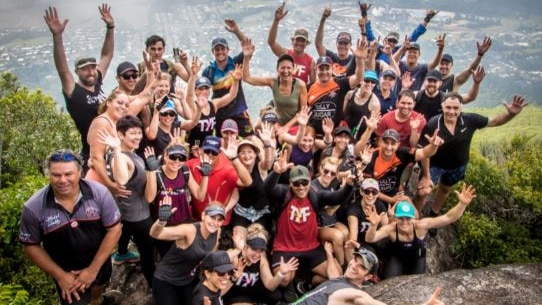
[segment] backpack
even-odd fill
[[[187,201],[190,205],[191,199],[191,197],[190,192],[188,188],[188,183],[190,176],[190,171],[187,165],[183,164],[181,168],[182,173],[183,171],[184,181],[184,186],[182,187],[176,188],[175,191],[182,192],[184,192],[187,198]],[[158,187],[158,191],[165,191],[165,185],[163,181],[164,174],[160,169],[157,173]]]

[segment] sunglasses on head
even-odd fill
[[[224,272],[215,271],[218,276],[221,277],[226,276],[224,275],[232,276],[233,274],[233,269],[232,271]]]
[[[323,175],[332,175],[330,176],[335,177],[337,173],[335,172],[324,168],[323,171]]]
[[[59,150],[60,151],[55,151],[49,158],[49,162],[71,162],[73,161],[80,162],[80,161],[79,157],[69,151]]]
[[[363,193],[366,195],[371,195],[375,196],[380,192],[374,189],[366,189],[362,191],[364,192]]]
[[[169,155],[168,158],[172,161],[178,161],[182,162],[186,161],[186,156],[178,154],[173,154],[175,155]]]
[[[204,154],[210,154],[214,156],[218,156],[219,153],[212,150],[204,150]]]
[[[377,82],[375,80],[369,79],[364,79],[364,82],[367,83],[376,84]]]
[[[166,117],[165,116],[175,117],[176,115],[177,114],[173,111],[167,111],[169,112],[160,113],[160,116]]]
[[[307,186],[309,185],[309,181],[307,180],[299,180],[291,183],[295,187],[303,186]]]
[[[120,76],[125,80],[133,79],[137,79],[138,77],[139,76],[135,73],[131,73],[127,74],[124,74]]]

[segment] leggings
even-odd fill
[[[132,238],[137,247],[140,257],[140,264],[144,276],[149,287],[152,287],[152,280],[155,269],[154,256],[154,244],[152,239],[149,234],[152,223],[151,217],[144,220],[136,222],[122,221],[122,233],[118,243],[118,250],[119,254],[126,254],[128,250],[127,247],[130,240]]]
[[[192,293],[194,289],[198,282],[196,278],[192,282],[182,286],[177,286],[165,281],[160,280],[155,277],[153,277],[152,292],[156,305],[169,305],[190,304],[192,297]]]
[[[401,275],[422,274],[425,272],[426,259],[425,255],[419,257],[413,258],[398,257],[394,255],[390,255],[388,259],[385,264],[383,278],[385,279]]]

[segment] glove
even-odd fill
[[[202,162],[199,168],[200,172],[201,172],[202,176],[209,176],[210,173],[212,169],[211,164],[207,162]]]
[[[360,8],[361,14],[361,15],[363,18],[367,17],[368,13],[369,8],[370,10],[371,4],[366,3],[362,3],[358,2]]]
[[[145,161],[146,161],[146,165],[148,170],[151,171],[155,171],[159,169],[160,165],[160,161],[154,155],[150,155],[152,156],[147,157]]]
[[[425,22],[429,23],[432,18],[438,13],[438,11],[430,10],[427,14],[425,18],[424,19]]]
[[[159,221],[168,221],[172,215],[171,208],[173,207],[169,204],[163,204],[165,205],[161,205],[159,209]]]

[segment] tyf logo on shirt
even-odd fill
[[[297,207],[292,205],[291,207],[290,205],[290,220],[294,221],[296,223],[303,223],[307,222],[307,218],[311,215],[309,207],[303,207],[299,208]]]

